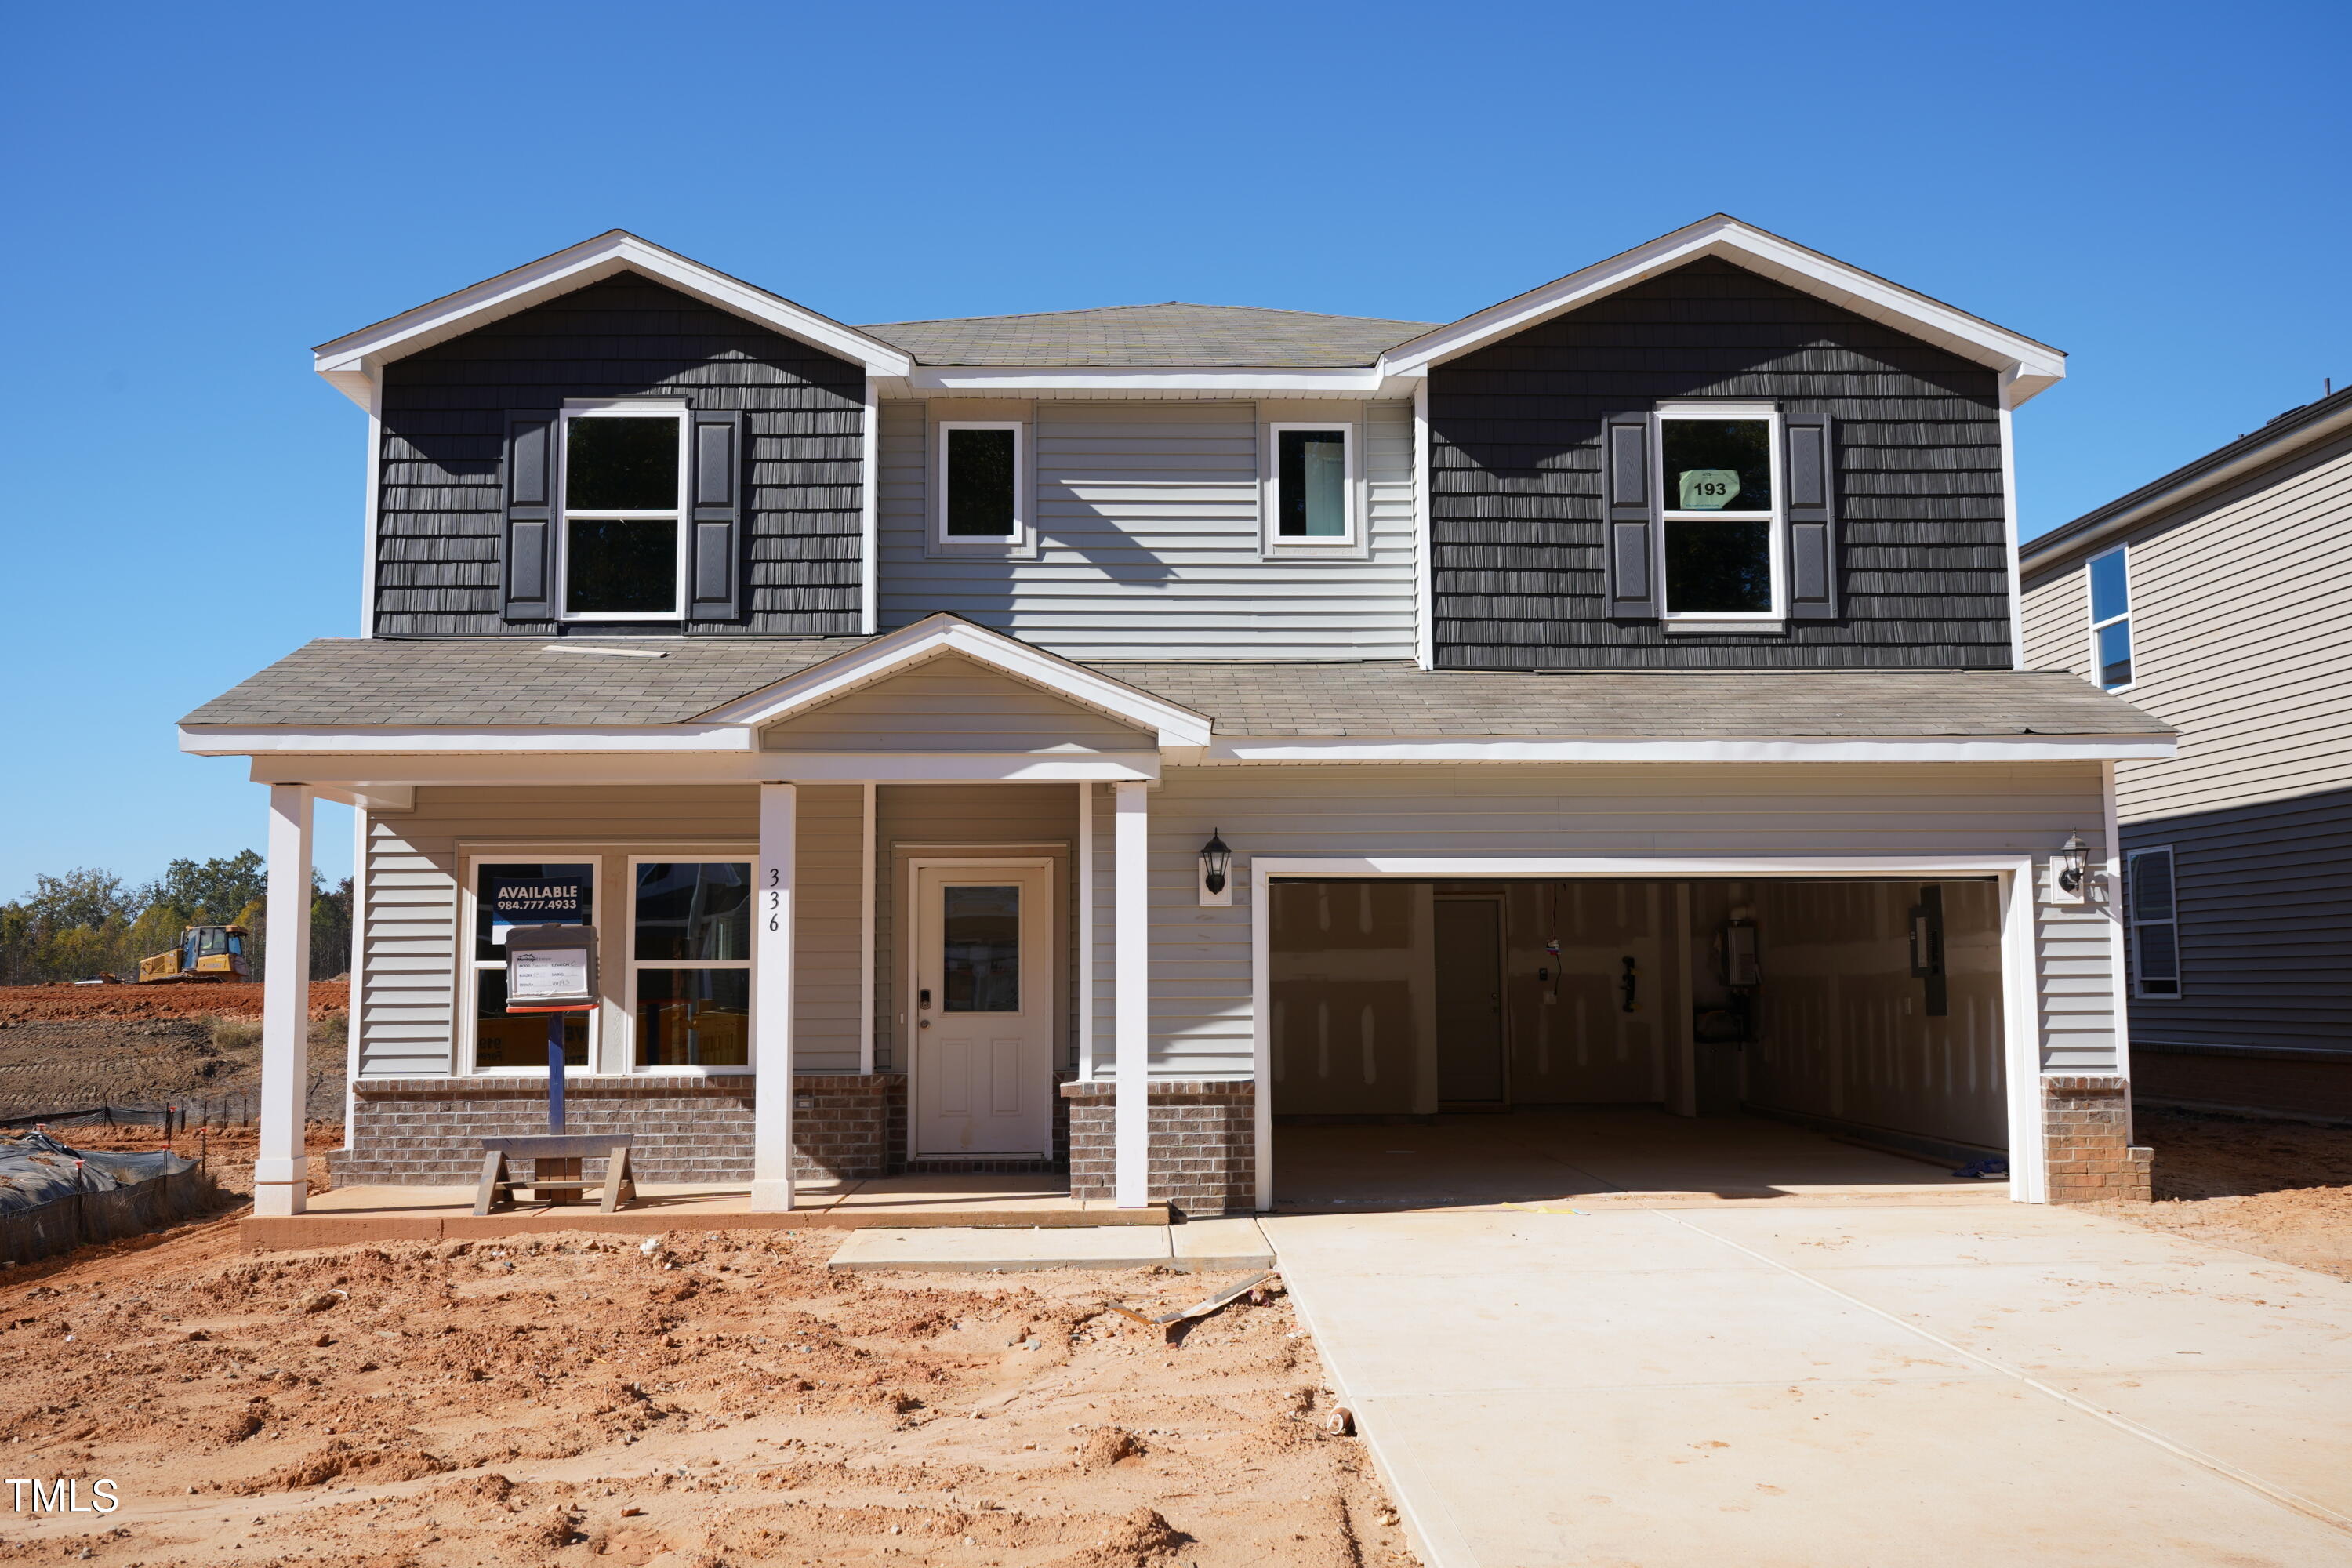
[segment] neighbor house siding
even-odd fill
[[[1699,260],[1433,368],[1428,391],[1435,658],[1442,668],[1478,668],[1933,667],[2007,668],[2011,662],[2000,428],[1995,373],[1724,261]],[[1833,416],[1842,540],[1839,620],[1792,623],[1785,633],[1732,637],[1667,634],[1658,621],[1611,621],[1603,600],[1598,421],[1608,413],[1646,409],[1663,398],[1776,399],[1785,411]]]
[[[745,553],[742,620],[686,623],[687,635],[853,635],[860,632],[862,368],[633,274],[599,282],[394,362],[383,368],[374,634],[379,636],[488,635],[550,636],[562,629],[556,622],[509,623],[500,617],[504,417],[509,410],[556,410],[568,397],[688,396],[696,408],[745,411],[748,467],[740,545]],[[595,623],[598,637],[679,626]]]
[[[1412,427],[1409,404],[940,401],[885,403],[881,411],[880,615],[885,631],[946,610],[1075,658],[1412,658],[1414,649]],[[1358,421],[1365,480],[1366,548],[1321,560],[1267,559],[1261,546],[1259,493],[1262,421],[1325,418]],[[1035,554],[1015,558],[946,555],[929,550],[931,424],[941,418],[1018,418],[1030,423]]]
[[[628,856],[696,849],[748,854],[757,839],[757,791],[751,786],[582,786],[535,790],[445,787],[422,789],[414,811],[368,816],[366,941],[355,1005],[359,1070],[362,1079],[436,1076],[453,1072],[460,1040],[461,969],[472,957],[467,934],[458,929],[466,860],[485,849],[517,858],[600,858],[596,904],[603,989],[599,1071],[623,1071],[628,1037],[625,1016]],[[794,1061],[802,1071],[842,1072],[858,1070],[861,794],[857,785],[803,785],[796,792],[799,832]]]
[[[2049,855],[2073,827],[2098,837],[2102,784],[2096,763],[1526,765],[1250,766],[1171,768],[1150,797],[1152,1074],[1175,1079],[1250,1076],[1253,1067],[1250,909],[1259,884],[1247,866],[1259,856],[1822,855],[1826,856]],[[2113,1072],[2116,1059],[2107,921],[2096,909],[2039,905],[2037,990],[2044,1068],[2070,1072]],[[1231,909],[1197,906],[1197,850],[1213,830],[1223,834],[1243,868]],[[1097,973],[1108,973],[1112,927],[1110,854],[1097,853]],[[1116,1055],[1107,987],[1096,1010],[1096,1072],[1108,1075]]]
[[[2117,764],[2118,807],[2126,847],[2173,847],[2183,994],[2131,1001],[2133,1035],[2148,1042],[2352,1050],[2352,649],[2343,632],[2352,615],[2352,439],[2315,446],[2236,485],[2131,530],[2127,539],[2134,677],[2125,699],[2181,731],[2174,759]],[[2027,579],[2028,661],[2091,677],[2085,565],[2118,540],[2082,549]]]

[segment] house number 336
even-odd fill
[[[769,888],[767,929],[771,931],[780,931],[780,915],[782,897],[780,889],[781,879],[781,868],[772,867],[768,869]]]

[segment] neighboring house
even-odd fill
[[[1288,1120],[1648,1101],[1684,1114],[1752,1110],[1948,1159],[2008,1152],[2021,1199],[2097,1197],[2146,1184],[2129,1141],[2116,931],[2105,893],[2112,765],[2171,754],[2169,731],[2125,702],[2018,658],[2011,412],[2064,374],[2057,351],[1816,252],[1718,216],[1445,325],[1180,304],[852,327],[626,234],[611,233],[323,345],[316,367],[369,415],[362,637],[314,641],[186,717],[186,750],[246,757],[271,794],[274,885],[303,886],[314,796],[360,806],[352,1114],[336,1182],[466,1181],[484,1132],[529,1131],[543,1113],[546,1026],[506,1012],[508,925],[547,917],[592,924],[603,943],[599,1006],[567,1035],[572,1125],[635,1129],[646,1178],[750,1181],[756,1206],[789,1205],[795,1180],[911,1170],[1066,1169],[1078,1195],[1213,1214],[1272,1202]],[[272,971],[260,1213],[301,1207],[299,965]]]
[[[2352,389],[2284,414],[2261,428],[2033,541],[2022,553],[2029,662],[2068,668],[2156,715],[2180,731],[2177,756],[2118,763],[2117,801],[2128,865],[2130,1036],[2140,1100],[2352,1121]]]

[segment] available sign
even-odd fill
[[[513,928],[529,925],[583,923],[589,887],[584,878],[559,879],[540,878],[524,879],[496,879],[490,884],[491,942],[505,945]]]

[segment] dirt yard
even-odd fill
[[[216,1118],[243,1118],[258,1089],[260,985],[0,986],[0,1118],[16,1119],[102,1106],[154,1108],[169,1103],[208,1106]],[[321,981],[311,987],[312,1028],[310,1116],[340,1122],[342,1113],[343,1021],[348,983]]]
[[[2352,1280],[2352,1129],[2143,1108],[2136,1114],[2136,1137],[2154,1151],[2154,1204],[2100,1205],[2116,1216]]]
[[[263,1007],[263,986],[257,983],[173,983],[170,984],[92,985],[50,984],[0,987],[0,1025],[103,1018],[135,1019],[191,1018],[260,1018]],[[338,980],[313,983],[310,987],[311,1016],[315,1019],[341,1015],[349,1009],[349,982]]]
[[[1319,1359],[1281,1296],[1202,1320],[1176,1348],[1103,1306],[1112,1300],[1164,1310],[1240,1278],[1156,1272],[956,1276],[833,1275],[821,1267],[840,1237],[824,1232],[678,1233],[656,1242],[572,1233],[490,1243],[410,1244],[243,1258],[226,1223],[0,1272],[0,1415],[14,1477],[76,1479],[85,1507],[102,1479],[121,1503],[111,1515],[0,1513],[0,1563],[487,1568],[490,1565],[951,1564],[974,1568],[1317,1568],[1412,1563],[1387,1498],[1355,1438],[1331,1435]]]

